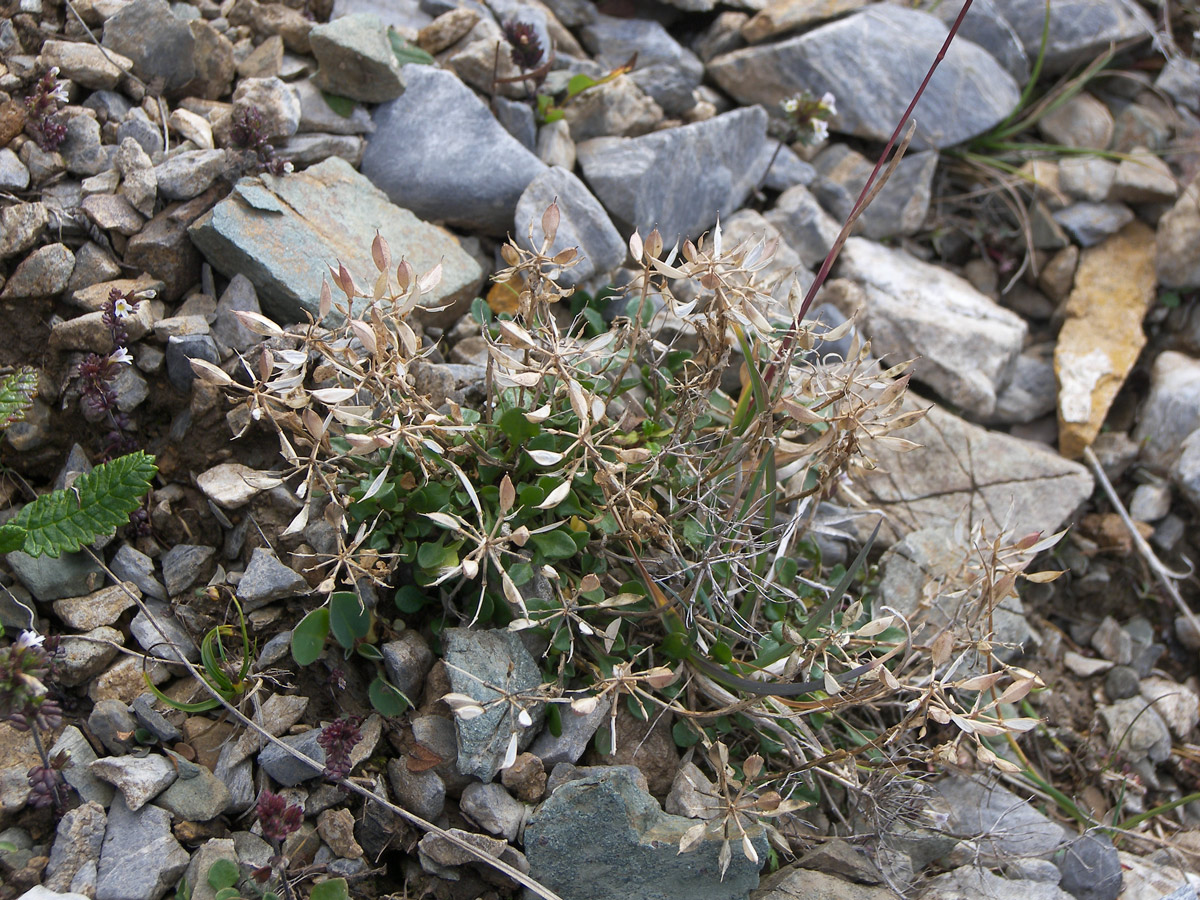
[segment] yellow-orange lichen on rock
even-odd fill
[[[1112,403],[1146,342],[1141,324],[1156,295],[1155,254],[1155,234],[1150,228],[1136,220],[1108,239],[1082,252],[1073,288],[1066,303],[1065,318],[1055,350],[1054,365],[1059,388],[1058,411],[1060,453],[1069,458],[1078,457],[1097,436]]]

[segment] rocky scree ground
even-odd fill
[[[39,397],[3,442],[5,517],[48,487],[62,487],[103,453],[105,428],[89,420],[78,373],[86,354],[114,351],[103,308],[114,290],[141,298],[127,328],[130,358],[111,382],[124,436],[156,455],[160,472],[142,523],[97,550],[191,660],[236,596],[258,648],[256,715],[265,730],[323,762],[322,724],[361,716],[348,770],[379,793],[573,898],[973,896],[1161,899],[1196,897],[1200,809],[1186,802],[1113,844],[1105,826],[1197,790],[1197,630],[1158,586],[1128,526],[1080,457],[1089,449],[1142,537],[1171,571],[1190,571],[1200,493],[1200,81],[1194,8],[1156,25],[1158,10],[1110,0],[1055,0],[1042,53],[1043,4],[1027,0],[978,0],[920,105],[913,145],[850,238],[812,313],[834,326],[856,313],[855,330],[888,363],[915,358],[913,408],[934,405],[905,435],[922,449],[891,454],[819,505],[817,533],[826,567],[851,558],[867,507],[886,513],[877,597],[931,634],[954,616],[950,574],[963,567],[971,525],[1049,534],[1072,524],[1047,567],[1067,573],[1053,583],[1029,585],[994,612],[993,638],[1046,685],[1025,700],[1044,725],[1022,742],[1045,783],[986,767],[952,743],[934,779],[873,784],[858,817],[838,819],[836,794],[806,813],[805,852],[765,878],[737,847],[723,881],[715,869],[717,840],[693,855],[675,853],[707,776],[681,757],[666,716],[642,722],[621,707],[617,730],[628,736],[615,760],[590,745],[609,708],[565,719],[562,735],[536,722],[514,763],[497,771],[507,735],[463,730],[440,700],[461,670],[525,687],[541,679],[537,661],[511,631],[402,632],[381,646],[389,676],[415,703],[401,716],[374,713],[357,672],[293,664],[289,629],[323,599],[312,557],[332,547],[324,519],[287,535],[301,502],[282,480],[276,436],[233,417],[223,393],[195,375],[191,359],[237,374],[264,342],[239,311],[290,325],[317,313],[328,264],[366,277],[376,232],[419,273],[442,266],[419,320],[440,402],[478,403],[489,351],[468,311],[478,295],[501,313],[506,294],[488,287],[505,233],[522,239],[556,197],[562,216],[553,252],[576,245],[583,258],[564,278],[592,292],[629,277],[626,238],[658,227],[667,245],[721,226],[727,242],[759,232],[780,240],[770,277],[784,326],[790,283],[808,285],[958,9],[860,2],[599,3],[572,0],[285,3],[136,0],[10,1],[0,19],[0,289],[7,327],[0,364],[36,368]],[[3,563],[0,617],[10,640],[26,630],[61,637],[50,687],[66,714],[44,737],[51,756],[67,750],[71,808],[59,817],[30,805],[29,769],[41,762],[32,734],[0,722],[0,895],[115,900],[208,895],[215,861],[270,868],[274,850],[255,807],[268,789],[303,811],[281,847],[302,896],[319,880],[344,878],[353,896],[512,896],[514,885],[441,836],[421,834],[215,712],[181,712],[147,692],[147,678],[178,703],[197,694],[143,611],[86,556],[34,560],[14,553]],[[560,118],[535,113],[528,74],[509,51],[515,21],[553,53],[543,90],[559,97],[577,74],[599,81],[637,55],[631,70],[563,102]],[[786,121],[779,103],[803,91],[835,97],[829,141],[807,144]],[[1012,133],[1056,79],[1098,60],[1115,45],[1121,53]],[[1036,94],[1021,96],[1041,58]],[[1194,577],[1177,588],[1194,602]]]

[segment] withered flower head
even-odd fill
[[[523,71],[529,71],[537,68],[543,61],[544,50],[533,25],[513,20],[511,20],[503,25],[503,31],[505,38],[511,46],[511,58],[513,63]]]
[[[361,720],[353,716],[335,720],[324,727],[318,738],[318,743],[326,753],[324,776],[332,779],[343,778],[348,775],[353,767],[350,757],[352,750],[363,739],[359,726]]]

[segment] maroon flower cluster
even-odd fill
[[[256,106],[240,107],[234,112],[231,139],[234,146],[243,150],[254,151],[257,170],[280,176],[291,172],[293,167],[291,163],[275,155],[275,149],[270,143],[261,111]]]
[[[25,99],[26,113],[26,128],[42,150],[46,152],[56,151],[66,135],[67,127],[57,116],[60,103],[64,104],[68,101],[66,86],[59,83],[57,77],[59,73],[58,67],[52,67],[40,78],[30,95]]]
[[[303,811],[300,806],[288,803],[284,797],[265,789],[260,796],[256,809],[256,815],[261,825],[264,837],[275,843],[282,842],[286,837],[300,828],[303,821]]]
[[[535,69],[543,62],[544,51],[540,39],[532,25],[514,20],[504,23],[503,28],[503,33],[506,40],[511,46],[511,59],[514,65],[525,72]]]
[[[335,720],[324,727],[318,739],[318,743],[325,752],[325,764],[324,775],[332,780],[346,777],[353,767],[350,756],[354,748],[363,738],[360,729],[361,719],[353,716]]]

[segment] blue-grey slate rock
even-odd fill
[[[88,718],[88,727],[91,732],[111,754],[118,756],[128,754],[136,744],[133,734],[137,726],[134,717],[125,703],[114,699],[98,700]]]
[[[549,729],[543,730],[529,747],[529,751],[541,759],[545,769],[550,772],[559,763],[574,764],[581,758],[601,724],[608,720],[611,707],[611,698],[605,697],[600,699],[595,708],[588,714],[575,713],[569,706],[561,707],[561,730],[558,736],[553,735]]]
[[[500,769],[512,735],[518,735],[518,749],[525,749],[537,734],[545,715],[544,703],[533,698],[535,690],[542,682],[539,667],[516,633],[505,630],[476,631],[464,628],[446,630],[444,659],[452,691],[472,697],[485,707],[485,713],[472,719],[455,718],[458,752],[457,768],[462,774],[475,776],[486,782],[491,780]],[[524,728],[517,720],[522,709],[529,713],[533,724]],[[512,698],[511,702],[500,699],[506,695]]]
[[[658,103],[668,115],[680,115],[695,106],[694,90],[701,82],[704,72],[703,63],[696,55],[679,44],[659,22],[642,18],[620,18],[598,14],[594,21],[580,30],[583,43],[605,69],[610,70],[625,64],[636,52],[637,62],[631,77],[638,86]]]
[[[161,159],[161,155],[164,151],[164,144],[162,132],[160,127],[151,122],[145,111],[138,107],[128,112],[118,126],[117,133],[118,146],[127,138],[133,138],[152,159]]]
[[[875,240],[896,236],[915,234],[923,228],[931,200],[933,179],[939,156],[933,151],[906,154],[877,195],[858,220],[858,233]],[[821,176],[808,187],[837,221],[844,222],[848,216],[874,166],[873,162],[844,144],[833,144],[821,152],[813,162]]]
[[[211,572],[215,550],[211,547],[199,545],[179,544],[172,548],[164,554],[161,560],[166,589],[169,596],[174,597],[179,595]]]
[[[193,662],[200,662],[199,649],[187,631],[173,613],[169,605],[160,601],[146,600],[146,610],[137,612],[130,624],[130,632],[141,647],[150,655],[171,661],[180,661],[180,655]],[[154,616],[158,627],[152,622],[146,611]]]
[[[117,794],[108,812],[107,825],[99,860],[96,900],[160,900],[174,885],[189,863],[189,855],[171,833],[171,813],[155,805],[145,805],[135,813],[129,810],[122,796]]]
[[[232,803],[231,791],[224,782],[206,767],[175,757],[174,761],[179,769],[179,776],[165,792],[156,798],[156,803],[170,812],[178,820],[202,822],[211,820],[226,811]]]
[[[550,257],[568,248],[578,248],[580,255],[575,266],[563,269],[558,281],[561,285],[575,285],[613,269],[624,261],[627,252],[625,244],[603,207],[577,176],[562,167],[552,167],[533,180],[521,196],[516,209],[513,236],[523,247],[528,245],[531,225],[533,236],[533,248],[540,248],[545,237],[541,224],[543,213],[557,199],[560,215],[560,222],[555,240],[547,252]]]
[[[1026,84],[1030,76],[1031,58],[1026,53],[1021,37],[1002,12],[1003,0],[973,0],[972,5],[959,30],[957,39],[964,38],[982,47],[1022,86]],[[929,11],[941,19],[948,30],[959,14],[963,4],[947,3],[937,3]]]
[[[67,168],[70,173],[82,176],[90,176],[98,174],[110,168],[115,147],[102,145],[100,125],[96,119],[86,115],[80,115],[72,118],[67,125],[66,135],[59,149],[63,155]]]
[[[1153,25],[1148,16],[1134,5],[1117,0],[1057,0],[1052,4],[1049,31],[1043,70],[1050,74],[1062,72],[1076,64],[1090,62],[1109,48],[1110,43],[1120,43],[1141,37],[1148,38],[1153,32]],[[1040,48],[1046,13],[1045,0],[993,0],[995,9],[1010,23],[1018,35],[1030,60],[1036,59]]]
[[[1084,247],[1093,246],[1119,231],[1135,218],[1133,213],[1125,204],[1115,203],[1099,203],[1079,202],[1053,213],[1053,220],[1058,224],[1079,244]]]
[[[378,17],[368,13],[358,13],[341,17],[313,27],[309,34],[309,42],[320,67],[312,79],[314,85],[332,94],[369,103],[378,103],[393,99],[403,93],[404,85],[399,64],[383,24]]]
[[[145,693],[134,699],[131,705],[134,714],[141,726],[151,733],[159,740],[165,743],[173,743],[183,740],[182,732],[159,712],[152,707],[156,699],[153,694]]]
[[[156,576],[154,563],[151,558],[128,543],[120,545],[111,563],[110,567],[119,580],[132,582],[148,597],[163,600],[167,599],[165,588]]]
[[[66,726],[49,752],[52,759],[61,752],[68,753],[68,763],[63,772],[64,779],[79,795],[84,802],[95,802],[106,808],[112,803],[115,790],[112,785],[101,780],[91,773],[90,764],[98,758],[90,743],[76,726]]]
[[[369,138],[362,162],[362,172],[394,202],[421,217],[502,235],[510,227],[518,198],[531,181],[546,168],[543,163],[502,127],[481,100],[452,73],[430,67],[411,64],[402,69],[407,89],[398,99],[380,105],[374,112],[375,133]]]
[[[57,559],[48,556],[32,557],[21,551],[12,551],[5,558],[12,572],[36,600],[48,601],[81,596],[89,593],[104,583],[105,575],[99,565],[83,552],[61,554]]]
[[[518,140],[524,147],[532,152],[536,152],[537,126],[533,108],[528,104],[501,96],[496,96],[493,101],[496,118],[509,134]]]
[[[257,757],[258,764],[278,784],[289,787],[297,785],[321,775],[322,770],[297,759],[272,743],[264,747]],[[317,742],[322,730],[315,728],[300,734],[281,737],[282,742],[323,765],[326,754]]]
[[[165,359],[168,377],[172,385],[178,390],[185,393],[190,391],[195,375],[190,364],[190,360],[199,359],[216,365],[220,360],[220,355],[215,342],[210,334],[187,334],[183,335],[172,335],[168,338]]]
[[[427,820],[434,821],[441,815],[445,807],[446,787],[440,776],[432,769],[416,772],[411,771],[402,759],[392,759],[387,763],[388,779],[397,802],[401,807]]]
[[[299,100],[301,112],[298,133],[314,132],[328,134],[362,135],[373,131],[373,124],[369,114],[363,106],[356,104],[349,116],[344,116],[334,110],[325,99],[320,89],[315,86],[311,78],[295,82],[291,86]]]
[[[1062,875],[1060,886],[1078,900],[1116,900],[1121,891],[1123,878],[1121,861],[1118,852],[1109,838],[1097,832],[1088,832],[1070,843],[1055,861]]]
[[[702,122],[632,138],[603,137],[587,141],[578,146],[578,157],[590,187],[623,229],[639,228],[644,235],[657,226],[668,248],[679,238],[695,238],[713,225],[721,212],[729,216],[740,207],[761,174],[753,167],[766,141],[766,113],[758,107],[733,111]]]
[[[1059,848],[1064,843],[1064,829],[1039,812],[1033,805],[998,785],[988,785],[969,777],[954,776],[937,782],[936,789],[950,806],[950,816],[943,830],[957,837],[978,839],[979,851],[984,858],[997,860],[1041,856]]]
[[[308,585],[302,576],[279,561],[270,551],[260,547],[254,550],[250,561],[237,588],[237,595],[245,612],[250,612],[274,601],[308,591]]]
[[[252,282],[263,310],[280,323],[303,321],[305,312],[317,316],[322,279],[329,280],[328,265],[342,261],[361,287],[372,285],[377,271],[369,250],[377,228],[388,243],[394,264],[406,258],[420,275],[441,263],[443,280],[421,302],[430,307],[447,306],[444,311],[423,314],[429,324],[453,325],[476,295],[484,275],[478,262],[465,251],[453,235],[388,202],[384,194],[342,159],[331,158],[302,172],[280,177],[265,175],[240,179],[231,194],[189,228],[192,239],[215,268],[231,277],[240,272]],[[409,136],[390,148],[398,153]],[[360,312],[366,301],[359,297],[354,308]],[[404,178],[419,178],[416,172],[406,171]],[[437,165],[449,165],[443,157]]]
[[[380,647],[389,681],[416,704],[419,700],[420,691],[434,660],[433,654],[426,641],[419,632],[413,629],[405,629],[396,640],[384,643]]]
[[[746,860],[739,841],[734,842],[729,870],[721,879],[718,858],[722,840],[709,838],[687,853],[678,854],[679,839],[699,821],[664,813],[654,798],[639,787],[628,771],[615,766],[607,771],[561,785],[534,813],[525,829],[525,852],[530,865],[530,875],[568,900],[713,900],[742,900],[758,885],[760,864]],[[749,830],[760,860],[766,857],[766,835]]]
[[[183,87],[195,77],[196,71],[194,56],[196,43],[188,24],[183,19],[176,17],[165,0],[134,0],[105,21],[102,45],[133,60],[133,71],[142,81],[150,82],[156,79],[163,79],[168,93]]]
[[[832,130],[878,141],[888,139],[945,40],[947,28],[931,14],[881,3],[783,42],[752,46],[711,60],[707,70],[721,88],[744,104],[763,103],[773,108],[784,99],[807,89],[820,97],[827,90],[835,95],[838,114],[829,121]],[[1017,104],[1020,90],[1011,75],[979,46],[961,38],[954,41],[916,109],[917,130],[912,143],[913,149],[944,148],[971,139],[1001,122]]]
[[[826,211],[816,197],[804,185],[796,185],[786,190],[777,200],[775,207],[764,212],[764,218],[779,231],[784,240],[798,255],[805,266],[812,268],[824,260],[840,232],[841,227],[838,221]]]
[[[768,141],[764,144],[754,165],[755,170],[761,173],[759,177],[763,187],[774,191],[783,192],[797,185],[810,185],[817,176],[817,171],[811,164],[801,159],[792,148],[786,145]]]
[[[409,29],[418,30],[431,22],[436,13],[431,14],[423,9],[424,4],[418,0],[335,0],[331,18],[335,19],[343,16],[361,13],[368,13],[378,16],[385,25]]]

